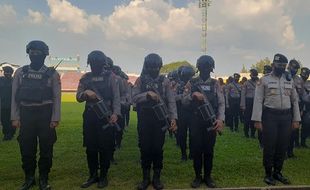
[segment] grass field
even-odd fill
[[[59,190],[80,189],[80,185],[88,176],[86,161],[85,150],[82,146],[82,120],[81,116],[84,104],[79,104],[74,102],[73,94],[64,94],[62,106],[62,120],[60,125],[57,130],[58,139],[54,147],[54,153],[53,166],[50,175],[50,183],[54,189]],[[266,186],[262,181],[264,173],[262,165],[262,153],[258,145],[257,140],[250,139],[246,139],[242,136],[242,132],[236,133],[230,133],[227,129],[222,136],[217,138],[215,150],[215,154],[213,176],[219,187],[233,187]],[[124,134],[122,148],[116,152],[115,156],[118,164],[112,165],[108,175],[109,183],[108,189],[135,189],[136,185],[141,179],[141,171],[139,163],[139,151],[137,145],[136,118],[135,112],[131,112],[131,117],[130,126]],[[180,152],[175,143],[175,139],[172,139],[167,136],[164,151],[164,166],[162,179],[167,189],[181,189],[190,188],[190,183],[194,176],[191,161],[183,162],[180,161]],[[21,162],[18,144],[16,140],[8,142],[0,142],[0,190],[7,190],[17,189],[22,183],[24,178],[21,166]],[[283,173],[288,176],[294,185],[310,185],[310,149],[295,149],[296,159],[286,160]],[[88,189],[97,189],[95,185]]]

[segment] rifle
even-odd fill
[[[163,121],[165,121],[165,126],[161,128],[162,131],[166,131],[170,126],[170,125],[168,121],[169,117],[168,116],[168,109],[160,94],[152,84],[151,86],[152,90],[157,94],[159,98],[159,102],[156,105],[152,106],[152,108],[154,111],[158,120]]]
[[[94,86],[95,85],[91,84],[92,88],[94,91],[99,97],[98,97],[99,99],[95,104],[91,106],[91,108],[96,114],[99,119],[103,119],[105,118],[108,122],[112,114],[112,112],[106,105],[104,101],[100,96],[100,94]],[[113,125],[109,123],[105,124],[107,125],[102,126],[103,131],[109,127],[115,126],[117,130],[117,131],[121,131],[121,129],[119,125],[117,123]]]
[[[197,86],[197,87],[199,91],[203,94],[205,100],[203,104],[198,107],[198,109],[200,113],[201,114],[204,121],[210,121],[212,123],[212,127],[208,127],[207,130],[208,132],[212,130],[213,130],[214,124],[214,123],[216,120],[216,115],[213,108],[206,95],[204,91],[202,90],[200,85]],[[218,134],[221,135],[222,135],[222,132],[218,131]]]

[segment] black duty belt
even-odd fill
[[[265,106],[264,111],[266,111],[273,114],[280,115],[287,114],[291,114],[292,112],[292,110],[290,109],[285,109],[281,110],[279,109],[275,109],[266,107]]]

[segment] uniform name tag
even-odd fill
[[[283,88],[290,89],[292,88],[292,84],[285,83],[284,86],[285,87]]]
[[[202,90],[205,91],[210,91],[211,89],[211,87],[207,85],[201,85]]]
[[[93,77],[92,80],[93,81],[97,82],[98,81],[103,81],[105,79],[102,77]]]
[[[279,84],[278,86],[278,83],[268,83],[268,88],[278,88]]]
[[[37,80],[42,79],[42,74],[34,73],[28,73],[28,78],[31,79],[39,79]]]

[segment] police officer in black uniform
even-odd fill
[[[191,112],[190,106],[184,105],[182,104],[182,100],[185,87],[185,86],[190,79],[195,75],[195,73],[194,69],[190,66],[183,66],[180,70],[179,79],[180,79],[176,87],[176,99],[178,115],[178,122],[177,120],[178,127],[178,131],[177,133],[178,137],[178,141],[181,151],[181,160],[186,161],[187,159],[187,150],[186,152],[187,146],[187,141],[188,131],[190,130]]]
[[[12,127],[11,122],[11,107],[12,87],[12,80],[13,80],[12,76],[13,72],[13,68],[9,66],[5,66],[4,68],[3,66],[4,77],[0,77],[0,95],[1,115],[1,121],[3,129],[2,130],[4,135],[3,139],[4,141],[11,140],[13,137],[15,133],[16,129]]]
[[[253,111],[252,116],[252,120],[255,121],[255,126],[258,130],[262,130],[263,136],[263,163],[265,170],[265,175],[264,182],[270,185],[275,185],[277,180],[284,184],[290,184],[289,180],[281,174],[286,151],[288,146],[291,129],[295,129],[299,127],[300,118],[300,114],[298,102],[298,95],[294,86],[294,81],[285,74],[285,69],[288,62],[287,58],[281,54],[276,54],[273,61],[272,72],[264,76],[258,81],[255,92]]]
[[[163,167],[163,147],[165,139],[165,126],[174,132],[176,129],[176,124],[177,114],[174,94],[171,88],[169,80],[163,75],[159,75],[160,68],[162,67],[162,58],[156,54],[150,54],[145,57],[142,74],[138,79],[137,79],[133,88],[133,101],[137,106],[138,124],[139,146],[141,154],[141,164],[143,172],[143,181],[136,187],[141,190],[146,190],[150,183],[150,171],[152,164],[154,173],[153,176],[152,185],[156,190],[163,189],[163,185],[160,179],[161,171]],[[170,122],[163,120],[159,120],[155,112],[154,106],[156,106],[166,104],[168,108],[167,112]]]
[[[87,161],[89,172],[89,179],[81,185],[81,188],[87,188],[98,181],[97,188],[105,188],[108,184],[107,175],[110,164],[111,157],[114,149],[114,128],[120,113],[120,101],[119,88],[114,75],[111,71],[107,71],[103,69],[107,59],[103,52],[95,50],[88,55],[87,63],[90,64],[91,72],[84,74],[80,80],[76,96],[77,102],[82,102],[86,101],[85,108],[83,115],[83,144],[86,148]],[[98,108],[101,102],[111,113],[111,115],[107,117],[101,117],[98,113]],[[98,170],[100,168],[99,178],[98,176]]]
[[[216,140],[217,131],[221,131],[223,129],[223,125],[225,109],[225,103],[222,89],[218,81],[210,77],[210,73],[214,70],[214,61],[212,57],[208,55],[202,55],[197,61],[197,67],[199,71],[199,76],[190,80],[185,89],[184,92],[183,104],[190,105],[192,110],[191,127],[191,132],[190,137],[193,160],[193,165],[196,177],[190,185],[194,188],[198,188],[202,181],[202,168],[204,165],[204,181],[209,188],[214,188],[216,187],[215,183],[211,177],[211,174],[213,165],[214,147]],[[207,120],[207,121],[202,117],[202,113],[197,108],[206,103],[207,100],[214,111],[215,117],[215,121]]]
[[[39,142],[40,156],[38,163],[39,171],[39,186],[40,190],[47,190],[52,189],[48,183],[48,175],[52,166],[53,146],[56,141],[56,133],[55,129],[58,125],[60,118],[61,90],[60,77],[54,68],[49,68],[44,65],[44,61],[49,52],[48,46],[42,41],[35,40],[28,43],[26,47],[26,51],[29,56],[31,63],[16,70],[12,85],[12,94],[11,117],[13,127],[20,127],[20,132],[18,138],[22,160],[22,165],[25,175],[25,182],[21,188],[21,190],[26,190],[35,184],[35,176],[37,146]]]

